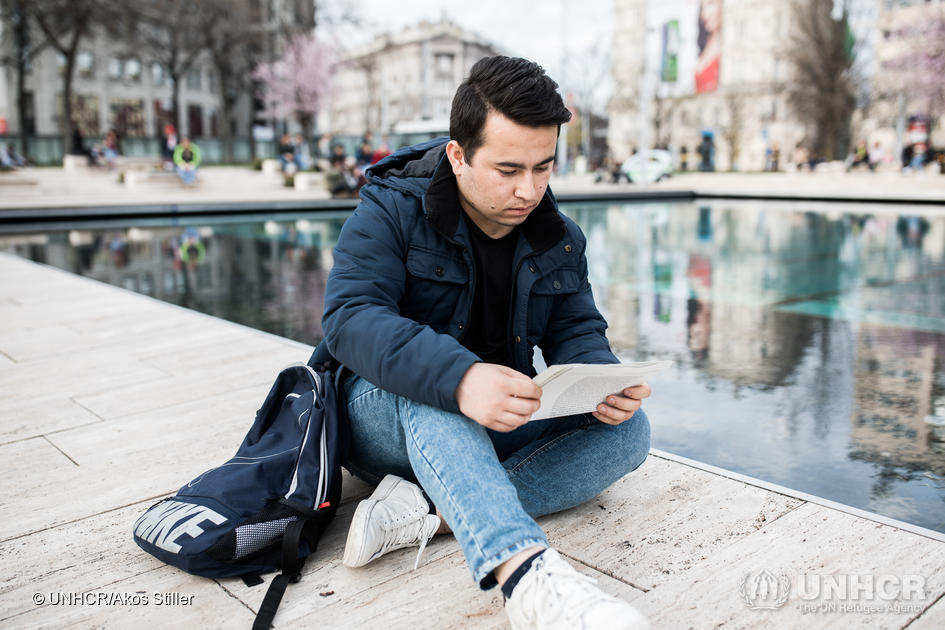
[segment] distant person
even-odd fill
[[[387,138],[386,136],[382,136],[381,142],[376,150],[372,153],[371,164],[375,164],[384,158],[391,154]]]
[[[309,147],[302,134],[296,134],[294,141],[294,160],[297,168],[301,171],[305,171],[310,169],[312,165],[312,159]]]
[[[880,142],[875,141],[869,151],[868,157],[869,167],[871,171],[875,171],[885,160],[885,153]]]
[[[802,143],[798,143],[795,147],[792,157],[792,161],[794,165],[795,170],[799,172],[808,166],[808,161],[809,155],[807,149]]]
[[[9,143],[4,147],[0,146],[0,166],[9,169],[21,168],[27,165],[26,159],[18,153],[13,143]]]
[[[347,160],[347,155],[343,145],[337,142],[332,149],[331,157],[329,159],[329,163],[331,168],[340,170],[344,168]]]
[[[113,130],[109,130],[104,138],[103,145],[102,156],[107,167],[111,170],[116,167],[117,159],[121,153],[119,146],[117,133]]]
[[[185,186],[191,186],[195,184],[201,157],[200,148],[195,144],[193,144],[188,136],[183,136],[180,142],[175,149],[174,154],[174,162],[179,177]]]
[[[356,165],[360,168],[364,168],[370,165],[373,155],[373,147],[370,132],[366,132],[362,139],[360,144],[356,152],[355,157]]]
[[[710,172],[715,170],[714,159],[714,153],[715,149],[714,142],[711,135],[705,133],[697,149],[700,159],[699,170],[703,172]]]
[[[680,170],[685,173],[688,169],[688,150],[686,145],[682,145],[680,149]]]
[[[173,170],[174,166],[174,154],[178,141],[176,129],[173,124],[168,123],[164,126],[162,138],[162,146],[161,148],[164,165],[166,170]]]
[[[72,128],[72,154],[77,155],[83,155],[87,157],[89,166],[93,166],[95,161],[93,153],[90,148],[86,147],[84,137],[78,124],[74,124]]]
[[[282,134],[278,148],[280,165],[282,173],[286,175],[290,175],[295,172],[296,168],[295,159],[295,149],[288,134]]]
[[[856,145],[852,154],[849,169],[853,169],[861,165],[868,166],[869,162],[867,146],[865,141],[859,141]]]

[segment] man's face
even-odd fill
[[[551,174],[557,141],[557,126],[530,127],[516,123],[496,112],[489,112],[484,127],[484,143],[475,151],[472,160],[467,159],[458,143],[451,140],[447,147],[447,155],[456,178],[461,205],[467,214],[483,232],[493,238],[505,236],[526,219],[543,197]]]

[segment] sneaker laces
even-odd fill
[[[379,557],[391,550],[419,544],[420,547],[412,570],[418,569],[420,559],[428,543],[433,537],[440,524],[440,519],[435,515],[426,514],[421,517],[419,524],[409,520],[401,525],[393,524],[389,527],[385,527],[385,539],[379,551],[374,556]],[[434,515],[434,519],[427,518]]]
[[[519,583],[515,589],[523,588],[524,592],[515,594],[521,599],[533,601],[535,605],[531,610],[523,611],[528,619],[538,627],[544,627],[565,618],[570,614],[585,608],[591,602],[609,600],[608,596],[594,586],[598,581],[581,573],[563,561],[559,562],[544,563],[536,572],[535,579]],[[581,605],[571,604],[571,600],[577,600]]]

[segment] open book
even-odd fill
[[[552,366],[534,377],[533,381],[542,388],[541,407],[532,415],[531,420],[539,420],[595,411],[598,404],[602,403],[608,395],[617,393],[628,387],[639,385],[645,382],[652,376],[673,364],[673,360],[656,361],[601,365],[595,364],[565,364]]]

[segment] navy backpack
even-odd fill
[[[338,509],[341,495],[341,464],[347,441],[341,385],[345,372],[336,365],[315,366],[316,352],[307,363],[289,366],[279,374],[235,456],[184,485],[176,494],[153,505],[134,524],[134,540],[141,548],[163,561],[195,575],[215,578],[241,576],[249,585],[263,583],[260,574],[281,569],[281,574],[273,580],[256,617],[254,628],[269,628],[288,583],[298,581],[304,559],[316,550],[318,540]]]

